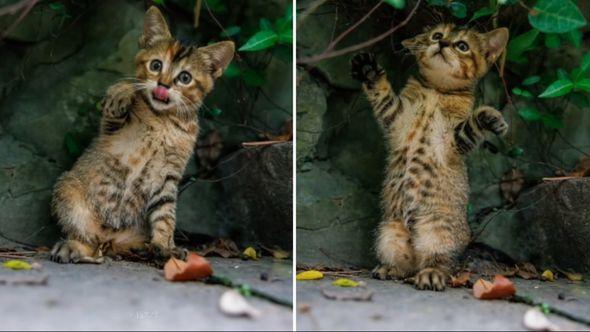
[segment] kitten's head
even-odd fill
[[[156,112],[164,112],[191,113],[199,106],[206,95],[212,90],[215,79],[221,76],[233,58],[235,48],[233,42],[229,41],[220,42],[203,47],[189,46],[183,45],[172,37],[165,19],[157,8],[153,6],[145,13],[143,33],[139,41],[140,50],[136,57],[136,75],[139,80],[138,87],[144,94],[149,103]]]
[[[499,28],[483,34],[471,29],[459,29],[451,24],[442,24],[424,33],[403,41],[402,45],[416,56],[420,72],[427,81],[436,87],[448,90],[462,89],[474,85],[478,79],[485,75],[491,66],[498,58],[506,46],[509,36],[508,28]]]

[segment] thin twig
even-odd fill
[[[297,60],[297,64],[302,65],[309,65],[324,60],[344,55],[353,52],[357,51],[370,46],[386,38],[399,29],[407,24],[416,12],[422,0],[418,0],[413,8],[407,17],[401,22],[380,35],[364,42],[337,50],[326,52],[325,51],[317,55]]]

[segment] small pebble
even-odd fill
[[[269,280],[269,276],[268,273],[264,272],[260,274],[260,279],[264,281],[268,281]]]

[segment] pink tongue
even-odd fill
[[[155,98],[162,101],[166,101],[168,98],[168,89],[167,89],[164,87],[158,86],[153,90],[153,94]]]

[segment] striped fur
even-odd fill
[[[352,60],[352,76],[363,83],[363,90],[372,106],[375,117],[383,130],[389,150],[389,155],[382,195],[383,218],[378,230],[376,249],[381,265],[374,270],[374,276],[381,279],[415,277],[415,286],[420,289],[442,290],[455,264],[457,257],[461,255],[470,238],[470,232],[466,219],[466,208],[468,197],[468,185],[467,172],[463,156],[481,143],[487,130],[499,135],[506,133],[507,126],[500,113],[491,107],[483,106],[473,110],[475,99],[473,91],[478,79],[484,75],[503,49],[508,38],[506,29],[486,34],[454,29],[451,25],[443,25],[403,43],[418,59],[420,74],[410,79],[402,91],[397,95],[388,81],[385,73],[371,54],[358,54]],[[472,46],[468,53],[450,48],[462,40]],[[440,33],[443,46],[430,38],[436,31]]]
[[[110,87],[102,103],[102,116],[99,135],[71,169],[60,177],[55,186],[52,205],[53,211],[68,239],[56,244],[52,252],[52,260],[64,263],[101,263],[104,255],[124,254],[132,250],[147,250],[161,258],[184,255],[184,250],[175,246],[173,237],[176,221],[176,205],[179,182],[195,145],[199,129],[196,113],[202,100],[213,88],[213,84],[232,59],[234,51],[233,42],[223,42],[200,48],[182,45],[171,37],[165,20],[157,8],[153,7],[146,12],[144,30],[140,42],[141,49],[136,58],[136,80],[120,82]],[[167,86],[169,96],[167,103],[156,100],[153,91],[158,86]],[[183,70],[192,76],[190,83],[180,83],[178,77]],[[150,65],[155,59],[162,62],[162,70],[154,70]]]

